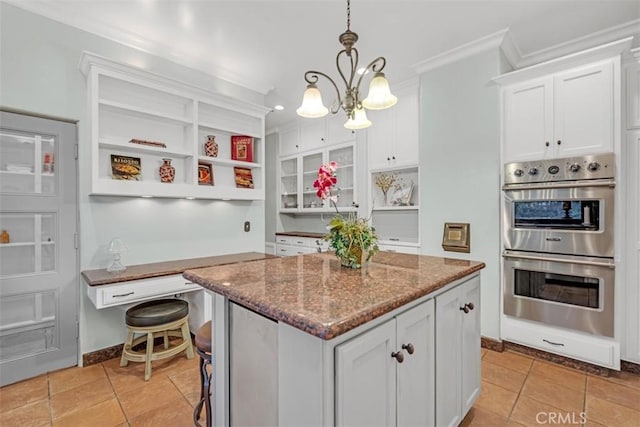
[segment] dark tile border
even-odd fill
[[[503,341],[505,349],[512,350],[544,360],[592,374],[607,377],[610,375],[610,369],[592,364],[587,362],[580,361],[567,357],[528,347],[507,341]]]
[[[83,354],[82,358],[84,367],[85,367],[104,362],[114,358],[120,358],[122,354],[122,349],[124,344],[119,344],[92,352]],[[156,337],[154,340],[154,345],[158,345],[163,343],[163,337]],[[138,350],[144,348],[144,342],[133,348],[134,350]],[[191,339],[194,343],[194,334],[191,334]],[[181,339],[180,337],[175,339]]]
[[[482,348],[486,348],[493,351],[499,352],[503,352],[504,350],[504,345],[503,341],[492,339],[494,338],[481,337],[481,346]]]
[[[621,370],[624,371],[630,372],[636,374],[640,374],[640,364],[623,360],[621,360]]]

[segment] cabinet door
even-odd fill
[[[480,317],[480,280],[477,276],[459,287],[462,307],[466,304],[469,310],[466,314],[464,311],[459,311],[462,318],[462,350],[461,352],[462,364],[461,370],[462,374],[462,417],[466,414],[480,394],[481,372],[480,362],[481,358],[480,352],[481,348]]]
[[[626,94],[626,104],[627,116],[626,125],[627,129],[640,128],[640,63],[636,62],[627,65],[625,76],[625,88],[622,92]]]
[[[302,174],[301,178],[302,186],[302,209],[307,211],[312,210],[322,210],[322,200],[317,197],[317,192],[313,185],[314,181],[317,179],[319,167],[325,162],[325,158],[323,150],[305,154],[302,158],[301,162],[302,166]]]
[[[543,159],[552,153],[553,147],[552,141],[553,133],[552,125],[553,113],[552,79],[545,79],[510,87],[504,89],[504,157],[506,162],[533,159]]]
[[[613,95],[613,62],[593,66],[565,73],[555,77],[555,100],[554,133],[556,141],[561,141],[557,153],[559,157],[612,151],[614,138],[613,123],[614,100]]]
[[[298,153],[300,146],[300,130],[297,126],[292,128],[281,131],[280,134],[280,156],[286,156]]]
[[[396,341],[395,320],[391,320],[359,336],[336,347],[335,353],[336,359],[336,426],[390,426],[396,424],[396,369],[397,361],[389,355],[396,350]]]
[[[434,300],[430,300],[398,316],[396,324],[397,332],[397,346],[405,355],[404,363],[397,365],[397,426],[433,426],[435,421],[434,400],[434,389],[435,385],[434,370],[435,361],[434,346]]]
[[[419,106],[418,104],[419,94],[417,86],[411,86],[397,91],[398,102],[391,110],[395,117],[395,138],[391,143],[393,147],[392,156],[393,165],[402,165],[417,164],[419,157]]]
[[[394,128],[393,117],[390,110],[383,110],[379,111],[367,111],[368,118],[372,121],[372,126],[367,129],[368,164],[370,169],[375,169],[388,167],[392,165],[391,160],[393,148],[395,143],[394,136]]]
[[[339,113],[327,119],[327,142],[332,145],[346,142],[355,141],[356,137],[355,131],[344,127],[344,123],[346,122],[346,118],[343,114]]]
[[[456,426],[462,421],[461,400],[462,372],[460,368],[462,361],[462,348],[460,336],[460,331],[462,327],[462,313],[460,309],[462,305],[459,290],[455,288],[436,297],[436,361],[436,426]]]
[[[310,119],[309,123],[304,123],[300,128],[300,132],[301,150],[307,151],[308,150],[312,150],[322,148],[326,145],[326,122],[324,119],[320,120],[316,119]]]
[[[347,208],[351,207],[353,202],[357,202],[356,185],[356,178],[354,144],[348,144],[328,150],[327,155],[327,161],[334,161],[338,164],[338,168],[336,172],[337,181],[337,186],[339,190],[339,195],[337,204],[341,208]],[[328,208],[333,209],[329,205]]]
[[[299,205],[299,179],[298,167],[299,161],[298,157],[292,157],[290,158],[281,159],[280,164],[280,195],[279,208],[280,210],[289,209],[297,209]]]

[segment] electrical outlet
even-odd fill
[[[250,221],[245,221],[244,224],[244,230],[245,232],[249,232],[250,230]]]

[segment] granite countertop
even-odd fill
[[[184,277],[241,305],[277,321],[281,321],[325,340],[331,339],[367,322],[445,286],[454,281],[484,268],[485,264],[481,262],[435,257],[384,252],[380,252],[362,269],[350,269],[341,267],[338,259],[331,253],[308,254],[249,262],[240,267],[229,265],[184,271]]]
[[[299,237],[303,237],[321,239],[326,233],[307,232],[297,231],[289,231],[287,232],[277,232],[274,234],[279,235],[288,236]]]
[[[242,262],[257,260],[262,260],[276,257],[272,255],[255,252],[248,252],[225,255],[160,262],[127,266],[125,271],[113,273],[104,269],[88,270],[80,272],[89,286],[97,286],[129,281],[183,273],[186,270],[197,268],[232,264]]]

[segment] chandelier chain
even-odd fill
[[[347,0],[347,31],[350,31],[350,0]]]

